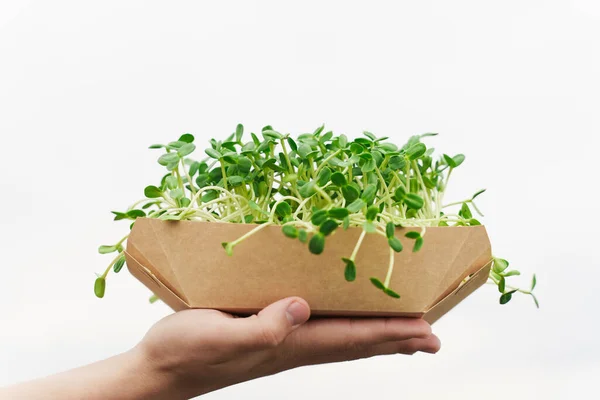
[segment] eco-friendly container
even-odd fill
[[[254,228],[255,224],[242,224],[189,221],[168,221],[140,218],[135,223],[127,243],[126,258],[129,271],[175,311],[190,308],[211,308],[242,315],[253,314],[276,300],[290,296],[300,296],[308,302],[314,316],[396,316],[419,317],[433,323],[487,281],[492,257],[490,243],[484,226],[427,228],[422,249],[412,253],[412,246],[406,244],[403,251],[395,254],[395,263],[390,285],[401,297],[396,299],[386,295],[372,285],[369,278],[376,277],[383,281],[386,275],[390,251],[385,238],[370,233],[366,236],[356,259],[357,275],[355,282],[347,282],[344,278],[344,264],[340,258],[350,255],[362,228],[339,229],[327,239],[327,246],[322,254],[316,256],[308,251],[307,245],[283,236],[280,225],[266,227],[236,246],[232,256],[227,255],[221,243],[234,240]],[[396,237],[403,237],[408,228],[397,228]]]

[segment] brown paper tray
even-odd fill
[[[214,223],[191,221],[165,221],[143,218],[137,220],[129,237],[126,251],[127,265],[131,273],[175,311],[190,308],[211,308],[242,315],[255,313],[274,301],[289,296],[300,296],[310,304],[313,316],[396,316],[421,317],[433,323],[486,282],[489,272],[491,256],[491,246],[484,226],[427,228],[424,247],[417,253],[411,252],[412,240],[403,237],[408,228],[398,228],[396,235],[405,243],[405,249],[395,255],[395,265],[390,287],[401,295],[400,299],[391,298],[372,286],[368,278],[374,276],[383,280],[387,271],[389,249],[385,239],[377,235],[367,235],[356,258],[357,278],[355,282],[346,282],[343,275],[344,267],[341,257],[349,256],[360,233],[361,228],[340,229],[327,239],[325,250],[320,256],[309,253],[306,245],[284,236],[278,226],[266,227],[235,247],[233,256],[227,256],[220,243],[234,240],[257,225],[251,224]]]

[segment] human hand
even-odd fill
[[[144,373],[151,379],[155,379],[170,387],[168,399],[181,398],[186,399],[241,382],[273,374],[300,366],[345,361],[387,354],[413,354],[419,351],[436,354],[440,347],[440,340],[431,333],[431,326],[423,320],[412,318],[330,318],[308,320],[310,315],[309,305],[302,299],[293,296],[271,304],[256,315],[241,319],[215,310],[185,310],[168,316],[153,326],[138,346],[132,350],[143,360]]]

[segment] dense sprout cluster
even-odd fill
[[[389,285],[393,271],[394,253],[402,251],[409,244],[409,251],[419,251],[424,244],[427,227],[444,226],[471,226],[480,224],[471,211],[481,215],[473,200],[485,191],[481,189],[463,201],[444,204],[444,195],[452,172],[464,162],[464,155],[433,157],[434,149],[426,146],[422,139],[437,134],[431,133],[413,136],[401,148],[369,132],[363,132],[364,136],[350,141],[344,134],[337,136],[321,127],[310,133],[300,134],[295,138],[277,131],[271,126],[263,127],[260,136],[250,132],[250,140],[243,140],[244,129],[241,123],[225,141],[211,140],[203,159],[198,161],[189,157],[196,148],[192,134],[184,134],[177,141],[149,146],[164,151],[157,161],[168,170],[157,186],[147,186],[144,191],[145,197],[124,212],[113,212],[116,220],[144,217],[168,220],[196,220],[212,222],[225,222],[256,225],[246,235],[222,244],[227,254],[233,255],[235,246],[267,226],[279,225],[284,235],[306,244],[310,253],[319,254],[323,252],[329,236],[339,229],[358,227],[363,229],[351,253],[340,260],[347,282],[356,279],[356,258],[366,233],[384,236],[389,246],[389,265],[384,279],[370,277],[374,286],[393,298],[401,297]],[[520,274],[515,270],[509,270],[506,259],[493,258],[490,279],[501,291],[501,304],[508,302],[515,290],[532,295],[535,277],[530,290],[515,289],[506,285],[506,277]],[[124,264],[123,246],[126,236],[114,245],[100,247],[100,253],[118,253],[95,284],[96,296],[103,297],[105,288],[105,278],[111,269],[118,273]],[[397,225],[412,228],[401,238],[395,236]]]

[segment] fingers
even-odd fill
[[[335,352],[327,354],[309,354],[304,356],[297,360],[299,363],[295,366],[304,365],[310,365],[339,362],[347,361],[383,355],[400,354],[411,355],[417,352],[424,352],[434,354],[438,352],[440,348],[440,341],[438,337],[433,334],[425,338],[416,338],[398,341],[388,342],[362,348],[360,347],[342,352]]]
[[[321,319],[310,321],[299,329],[294,335],[294,347],[301,351],[317,354],[327,354],[352,351],[356,349],[362,349],[388,342],[406,340],[414,338],[428,338],[431,334],[431,327],[426,321],[416,318],[363,318],[359,319],[345,318],[341,319]]]
[[[291,297],[276,302],[270,305],[252,317],[235,319],[231,322],[236,324],[236,331],[237,339],[241,345],[255,348],[274,347],[282,343],[289,334],[309,319],[310,315],[310,309],[307,303],[303,299],[296,297]]]

